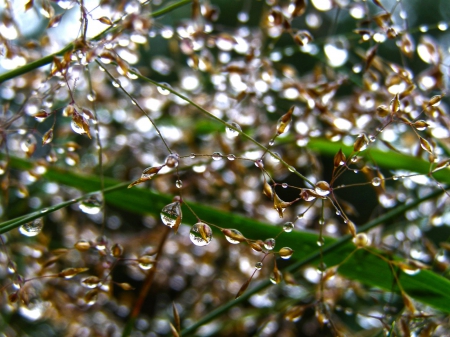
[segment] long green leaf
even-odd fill
[[[450,285],[450,281],[430,271],[423,270],[414,276],[401,273],[399,278],[402,288],[410,295],[416,299],[450,314],[450,294],[446,291]],[[386,260],[364,250],[359,250],[339,268],[340,273],[350,278],[358,280],[369,285],[389,290],[396,284],[389,265]],[[190,205],[204,220],[222,227],[232,227],[238,229],[247,237],[254,239],[262,239],[275,236],[281,231],[280,227],[266,224],[200,204],[189,202]],[[131,189],[119,189],[112,191],[106,195],[106,201],[110,204],[122,209],[140,214],[151,214],[159,217],[160,210],[172,200],[171,196],[161,194],[148,189],[140,188]],[[285,246],[294,248],[293,263],[288,269],[293,271],[298,269],[306,264],[319,262],[320,253],[317,244],[318,234],[309,232],[294,231],[290,233],[283,233],[277,240],[277,249]],[[50,167],[45,174],[46,178],[57,183],[75,187],[86,192],[97,191],[100,187],[100,178],[78,174],[73,172]],[[347,235],[339,239],[326,238],[326,243],[322,250],[324,262],[329,266],[339,264],[355,250],[355,246],[350,242],[351,237]],[[412,203],[400,206],[361,227],[360,230],[365,231],[379,224],[396,218],[407,210],[415,207],[426,200],[437,197],[443,191],[437,190],[428,196],[416,200]],[[24,160],[11,159],[11,165],[25,169],[32,165]],[[196,217],[185,209],[183,222],[188,224],[196,222]],[[105,179],[106,189],[125,185],[111,179]],[[5,226],[2,222],[0,229]]]

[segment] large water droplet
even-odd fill
[[[276,244],[276,240],[273,238],[269,238],[264,241],[264,247],[268,250],[273,250]]]
[[[242,131],[240,125],[234,122],[230,123],[229,124],[234,128],[226,127],[226,136],[230,139],[232,139],[238,136],[239,134],[238,130],[241,131]]]
[[[221,160],[222,158],[222,154],[219,152],[214,152],[212,156],[212,159],[216,161]]]
[[[339,36],[341,37],[335,37],[327,38],[324,48],[324,52],[327,57],[328,64],[333,67],[339,67],[345,64],[348,58],[348,43],[345,37]]]
[[[154,265],[155,261],[151,256],[147,255],[142,255],[138,260],[138,264],[141,269],[146,270],[151,269]]]
[[[94,276],[90,276],[90,277],[83,278],[81,281],[81,283],[84,287],[94,289],[92,288],[96,288],[100,285],[101,281],[98,277]]]
[[[23,235],[27,236],[28,237],[32,237],[37,235],[41,232],[43,227],[43,223],[42,218],[40,218],[34,220],[19,227],[19,232]]]
[[[244,241],[240,238],[244,238],[241,232],[236,229],[228,229],[228,232],[224,233],[227,241],[232,244],[238,244],[242,241]]]
[[[165,206],[162,210],[160,215],[161,215],[162,222],[167,226],[171,228],[175,226],[177,222],[177,221],[181,221],[182,214],[180,202],[176,201]]]
[[[165,164],[166,166],[171,168],[175,168],[178,166],[179,162],[179,155],[175,153],[172,153],[166,157]]]
[[[294,230],[294,226],[293,222],[286,222],[283,226],[283,228],[284,232],[288,232],[286,233],[292,232],[293,228]]]
[[[329,184],[325,181],[320,181],[316,183],[315,187],[315,191],[318,195],[323,196],[325,196],[329,194],[330,192],[330,188]]]
[[[206,224],[201,222],[197,222],[191,229],[190,234],[190,239],[195,245],[200,246],[205,246],[209,244],[211,242],[212,238],[212,231],[209,225]]]
[[[371,182],[373,186],[380,186],[381,182],[381,179],[379,177],[375,177],[371,180],[373,181]]]
[[[282,259],[290,259],[294,252],[290,247],[284,247],[280,249],[279,254]]]
[[[102,204],[102,198],[103,200],[101,193],[96,193],[92,195],[91,195],[80,203],[79,207],[84,213],[91,214],[97,214],[100,212]]]

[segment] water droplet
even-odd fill
[[[371,180],[373,181],[371,182],[373,186],[380,186],[381,182],[381,179],[379,177],[375,177]]]
[[[139,257],[138,262],[139,267],[144,270],[146,270],[151,269],[154,265],[155,261],[151,256],[147,255],[142,255],[144,256]]]
[[[275,140],[273,139],[272,138],[269,142],[269,146],[273,146],[275,144]]]
[[[330,187],[327,181],[320,181],[316,183],[315,187],[315,191],[318,195],[323,196],[325,196],[329,194],[330,192]]]
[[[239,124],[238,124],[234,122],[230,122],[232,123],[228,123],[234,128],[226,127],[226,136],[230,139],[232,139],[238,136],[240,131],[242,132],[242,130]],[[237,130],[235,130],[236,128]],[[239,131],[237,131],[238,129]]]
[[[264,241],[264,245],[265,249],[269,250],[273,250],[276,244],[276,240],[273,238],[269,238]]]
[[[319,273],[323,273],[327,268],[326,264],[324,262],[320,262],[317,268],[317,270]]]
[[[323,237],[320,237],[317,241],[317,245],[320,247],[322,247],[324,245],[325,241]]]
[[[286,233],[292,232],[292,231],[294,228],[294,223],[292,222],[286,222],[283,226],[283,228],[284,232],[288,232]]]
[[[20,144],[21,149],[25,152],[28,157],[30,157],[34,152],[35,151],[37,142],[35,137],[33,135],[29,134],[24,138]]]
[[[169,89],[165,89],[167,88],[170,88],[170,85],[166,83],[160,83],[161,85],[165,86],[163,87],[158,86],[157,88],[158,92],[162,95],[166,95],[165,96],[170,94],[171,93]],[[167,87],[165,88],[164,87],[165,87]]]
[[[364,233],[359,233],[352,240],[354,244],[358,247],[364,247],[368,245],[369,241],[369,240],[366,234]]]
[[[255,161],[255,166],[262,169],[264,166],[263,160],[261,159],[259,159]]]
[[[304,213],[299,214],[297,215],[297,219],[303,219],[304,217]]]
[[[197,246],[205,246],[209,244],[211,242],[212,238],[212,231],[209,225],[206,224],[202,222],[198,222],[191,228],[190,235],[190,240]]]
[[[117,79],[113,81],[112,80],[112,85],[117,88],[119,88],[121,85],[119,80]]]
[[[282,183],[281,187],[282,185],[282,188],[287,188],[288,186],[288,184],[286,183]]]
[[[375,142],[376,138],[374,135],[369,135],[369,137],[368,137],[370,142]]]
[[[330,66],[335,67],[339,67],[345,64],[348,58],[348,42],[346,38],[342,36],[336,37],[327,38],[324,47],[324,52],[327,57],[327,61]]]
[[[94,92],[92,92],[87,95],[87,99],[92,102],[95,101],[96,97],[96,93]]]
[[[181,221],[182,215],[181,207],[180,202],[176,201],[165,206],[162,210],[160,216],[161,214],[161,219],[164,224],[169,227],[172,228],[179,222]]]
[[[182,182],[181,180],[176,180],[176,183],[175,184],[177,188],[182,188],[183,183]]]
[[[173,153],[167,156],[165,161],[165,165],[171,168],[176,168],[179,164],[179,155],[175,153]]]
[[[96,288],[100,285],[101,281],[98,277],[94,276],[90,276],[90,277],[83,278],[81,281],[81,283],[84,287],[89,288],[91,289]]]
[[[363,151],[367,148],[369,144],[369,140],[365,134],[363,133],[361,133],[357,138],[354,144],[354,151],[356,152]]]
[[[341,212],[338,210],[336,210],[336,215],[339,216],[341,215]]]
[[[394,176],[396,175],[392,176],[392,179],[395,181],[399,179],[398,176]]]
[[[221,160],[222,158],[222,154],[219,152],[214,152],[212,156],[212,159],[216,161]]]
[[[227,229],[227,232],[224,232],[226,240],[230,243],[233,244],[238,244],[244,240],[244,237],[241,232],[236,229]]]
[[[234,154],[229,154],[227,157],[228,160],[233,161],[237,158],[236,157]]]
[[[37,235],[41,232],[43,227],[43,223],[42,218],[40,218],[34,220],[19,227],[19,232],[23,235],[28,237],[32,237]]]
[[[295,171],[296,173],[296,169],[292,166],[288,166],[288,169],[289,171],[294,173]]]
[[[358,161],[358,157],[356,155],[351,158],[351,162],[355,163],[356,162]]]
[[[190,158],[193,159],[196,157],[196,154],[192,153],[191,152]]]
[[[96,193],[92,195],[91,195],[80,203],[79,207],[84,213],[89,214],[97,214],[100,212],[102,204],[103,197],[102,197],[101,193]]]
[[[261,262],[257,262],[255,265],[255,269],[257,270],[261,270],[263,266],[263,263]]]
[[[321,217],[318,221],[319,225],[322,226],[325,224],[325,220],[322,218]]]
[[[84,129],[82,124],[77,122],[75,119],[72,119],[71,123],[71,127],[73,131],[79,134],[84,134],[86,133],[85,129]]]
[[[279,254],[282,259],[290,259],[294,252],[290,247],[284,247],[280,249]]]

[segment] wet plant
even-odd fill
[[[172,1],[35,1],[6,1],[1,7],[0,58],[0,144],[1,214],[0,233],[0,327],[6,336],[192,336],[346,336],[351,335],[428,336],[449,334],[449,288],[450,162],[448,7],[443,0],[425,6],[416,1],[279,0],[229,2],[190,0]]]

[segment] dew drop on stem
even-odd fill
[[[175,153],[173,153],[167,156],[165,161],[165,165],[170,168],[174,168],[178,167],[179,163],[179,155]]]
[[[264,245],[265,249],[269,250],[273,250],[274,249],[276,244],[276,240],[273,238],[269,238],[264,241]]]
[[[179,201],[176,201],[165,206],[162,210],[160,214],[162,222],[167,226],[171,228],[173,228],[177,223],[181,221],[182,216],[181,205]]]
[[[229,123],[233,128],[227,126],[226,129],[226,134],[227,138],[231,139],[236,138],[239,134],[239,131],[241,131],[243,131],[242,130],[239,124],[232,122],[233,123]]]
[[[85,213],[88,214],[97,214],[100,212],[102,204],[102,200],[103,200],[101,193],[96,193],[92,195],[91,195],[80,202],[79,208]]]
[[[222,158],[222,154],[219,152],[214,152],[212,155],[212,159],[216,161],[221,160]]]
[[[292,232],[294,228],[294,226],[293,222],[286,222],[283,226],[283,231],[287,233]]]
[[[263,263],[261,262],[257,262],[255,265],[255,269],[257,270],[261,270],[263,266]]]
[[[182,188],[183,184],[181,180],[177,179],[175,184],[177,188]]]
[[[19,232],[23,235],[28,237],[32,237],[36,236],[42,231],[43,227],[43,222],[42,218],[39,218],[27,223],[20,226],[19,228]]]
[[[241,232],[236,229],[225,229],[221,231],[224,233],[222,234],[224,234],[227,241],[232,244],[238,244],[243,241],[245,241],[245,237],[243,236]]]
[[[381,183],[381,179],[378,177],[374,177],[371,182],[373,186],[380,186]]]
[[[230,161],[234,161],[236,158],[237,157],[233,154],[229,154],[228,156],[227,154],[227,159]]]
[[[290,247],[284,247],[280,249],[279,254],[282,259],[290,259],[292,256],[294,252]]]
[[[190,238],[191,242],[197,246],[205,246],[209,244],[211,242],[212,238],[212,231],[209,225],[206,224],[202,222],[198,222],[191,228],[190,233]]]

